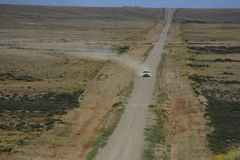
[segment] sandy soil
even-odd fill
[[[91,148],[90,147],[91,142],[94,138],[105,117],[115,102],[121,100],[122,96],[117,94],[120,92],[126,90],[128,86],[130,81],[129,77],[131,74],[131,72],[124,71],[119,65],[115,64],[107,65],[104,70],[97,75],[105,74],[108,78],[104,78],[98,81],[97,78],[90,83],[87,90],[82,97],[83,99],[81,102],[81,107],[71,111],[66,115],[62,117],[63,121],[67,124],[63,125],[58,125],[51,131],[43,135],[32,144],[26,148],[27,153],[23,156],[16,156],[15,160],[16,159],[35,159],[64,160],[85,159],[86,155]],[[14,159],[14,156],[10,158],[10,159]],[[114,74],[115,72],[120,74]],[[115,85],[111,87],[110,85]]]
[[[237,126],[240,119],[239,112],[239,74],[238,69],[240,64],[239,29],[239,9],[231,9],[229,10],[203,10],[203,12],[196,13],[192,10],[179,10],[179,11],[176,17],[176,23],[179,27],[177,32],[181,32],[182,42],[184,42],[182,46],[183,50],[177,50],[180,52],[185,53],[187,64],[188,76],[191,81],[191,85],[196,96],[206,98],[205,109],[205,116],[209,121],[210,131],[207,135],[209,150],[211,150],[212,154],[216,154],[225,153],[230,150],[234,150],[240,142],[240,138],[239,137],[240,131]],[[212,16],[203,16],[207,14]],[[194,19],[198,19],[198,21],[194,21]]]
[[[147,108],[152,102],[152,97],[154,89],[156,71],[158,64],[161,59],[161,56],[163,49],[164,44],[167,37],[167,33],[170,27],[173,14],[173,10],[168,10],[166,16],[166,23],[160,35],[160,39],[156,42],[150,54],[145,62],[150,67],[152,74],[152,78],[135,77],[134,82],[134,87],[127,104],[126,109],[120,121],[109,140],[107,144],[99,153],[96,158],[98,160],[137,160],[141,159],[141,155],[143,150],[144,141],[143,132],[144,134],[144,129],[146,125],[147,115]]]
[[[225,89],[230,94],[222,99],[227,100],[232,96],[234,101],[238,99],[239,77],[238,71],[239,65],[239,55],[233,51],[238,52],[239,30],[239,10],[203,10],[187,10],[178,10],[174,14],[172,10],[168,10],[164,20],[164,10],[160,9],[128,8],[92,8],[64,7],[46,7],[14,6],[0,5],[0,67],[1,93],[8,93],[5,99],[14,97],[14,93],[30,93],[37,96],[43,92],[65,92],[69,93],[84,88],[84,92],[79,98],[80,106],[68,110],[67,114],[57,117],[59,121],[52,129],[40,134],[35,131],[24,135],[28,140],[28,144],[24,145],[23,141],[11,142],[23,137],[17,132],[5,132],[1,136],[0,147],[6,142],[10,145],[19,145],[12,151],[0,157],[5,160],[68,160],[85,159],[92,150],[92,142],[100,134],[102,128],[107,128],[113,121],[118,124],[107,144],[104,148],[100,149],[96,158],[98,160],[140,160],[144,145],[144,130],[150,117],[148,106],[155,103],[152,95],[155,88],[156,72],[163,50],[165,42],[168,36],[168,44],[165,49],[165,57],[162,63],[162,76],[157,82],[163,92],[166,92],[169,99],[158,105],[167,114],[163,129],[166,133],[166,142],[157,146],[156,151],[157,159],[162,159],[162,150],[170,146],[169,156],[171,160],[206,159],[212,154],[208,146],[207,136],[213,130],[207,127],[208,121],[204,118],[206,99],[200,94],[196,95],[196,91],[217,87],[218,91]],[[189,76],[194,74],[214,77],[209,82],[205,81],[203,86],[197,87],[192,85]],[[151,69],[153,76],[147,80],[135,75],[142,67]],[[6,124],[11,126],[16,127],[12,122],[22,116],[20,111],[17,118],[13,115],[1,114],[1,119],[7,120]],[[124,114],[112,112],[114,104],[127,102]],[[189,50],[195,51],[188,47],[200,47],[200,52],[228,52],[221,55],[217,53],[189,55]],[[27,118],[26,121],[41,123],[42,119]],[[134,83],[133,90],[129,97],[132,79]],[[235,138],[238,133],[234,129],[234,135],[226,138]],[[223,45],[233,49],[224,51]],[[170,28],[173,14],[174,18],[173,27]],[[233,84],[224,84],[226,79]],[[209,50],[201,49],[210,46]],[[216,84],[220,79],[222,84]],[[2,120],[0,125],[5,125]]]
[[[201,10],[180,10],[176,12],[174,20],[174,26],[171,30],[168,41],[169,43],[166,49],[165,60],[163,63],[162,79],[159,84],[167,93],[169,98],[168,103],[162,104],[163,109],[168,113],[168,119],[165,128],[167,137],[166,141],[171,146],[170,155],[170,159],[209,159],[213,154],[228,150],[234,147],[239,141],[236,137],[240,131],[236,127],[236,123],[228,123],[231,121],[238,121],[239,117],[235,116],[238,107],[235,105],[234,110],[228,109],[235,104],[239,103],[237,94],[239,86],[237,80],[238,75],[236,69],[239,64],[239,50],[233,48],[238,48],[239,31],[239,22],[237,18],[239,15],[239,10]],[[190,78],[195,76],[198,77],[209,77],[206,81]],[[208,14],[212,16],[205,16]]]
[[[51,57],[58,57],[60,63],[69,63],[65,70],[70,71],[72,76],[77,70],[71,71],[74,65],[79,59],[81,61],[82,54],[91,54],[96,55],[100,52],[104,54],[112,53],[119,54],[119,47],[129,46],[129,50],[121,56],[125,57],[129,57],[135,62],[141,61],[145,59],[152,44],[157,38],[162,26],[161,15],[162,11],[158,9],[134,9],[122,8],[118,9],[86,8],[73,8],[37,7],[15,6],[0,6],[1,10],[2,20],[0,24],[1,33],[1,53],[17,56],[14,64],[25,56],[32,58],[32,55]],[[123,102],[128,94],[134,72],[126,64],[107,61],[99,68],[97,64],[94,71],[94,66],[87,66],[83,72],[88,75],[91,80],[85,78],[80,75],[81,80],[75,82],[73,88],[76,90],[78,85],[85,88],[84,94],[79,97],[80,107],[69,111],[61,117],[61,123],[56,124],[54,128],[40,135],[22,147],[18,147],[17,152],[3,155],[4,159],[18,160],[41,159],[57,160],[62,159],[85,159],[88,154],[91,150],[91,143],[99,133],[99,131],[109,122],[105,122],[115,113],[111,113],[112,107],[115,103]],[[50,75],[55,71],[50,68],[56,63],[53,58],[47,69],[44,68],[38,71],[41,76],[48,78],[48,81],[58,81]],[[59,75],[65,79],[68,85],[62,82],[58,85],[71,86],[72,77],[63,74]],[[23,59],[23,65],[18,69],[25,68],[27,73],[34,73]],[[34,88],[36,93],[41,88],[42,82],[34,82],[38,87]],[[84,64],[80,64],[80,68],[85,66],[88,62],[93,62],[84,56]],[[4,87],[8,90],[10,86],[17,91],[20,90],[9,83],[5,82],[8,85]],[[47,83],[46,88],[49,87],[51,92],[52,83]],[[21,84],[34,86],[32,82],[27,84],[25,82]],[[73,64],[69,62],[68,57],[75,62]],[[37,67],[44,65],[44,59]],[[93,69],[90,73],[87,69]],[[49,12],[54,13],[52,17]],[[59,56],[63,56],[63,61]],[[11,12],[7,11],[11,8]],[[57,14],[61,14],[60,18]],[[10,21],[5,20],[10,18]],[[48,71],[51,74],[47,75]]]
[[[207,122],[204,117],[204,106],[200,103],[199,99],[195,96],[193,92],[189,81],[186,77],[181,74],[185,74],[184,73],[182,64],[176,61],[176,54],[171,54],[167,56],[167,57],[163,67],[163,75],[161,85],[165,85],[168,95],[172,105],[168,108],[164,108],[168,113],[168,122],[164,125],[165,127],[167,137],[166,139],[167,143],[171,145],[170,156],[172,160],[200,159],[206,159],[209,155],[207,147],[208,143],[207,142],[206,135],[209,130],[207,126],[206,127]]]

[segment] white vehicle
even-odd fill
[[[144,77],[151,77],[151,73],[150,70],[143,70],[139,75],[139,76]]]

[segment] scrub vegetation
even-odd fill
[[[201,13],[197,14],[196,10],[180,10],[177,15],[176,21],[180,23],[181,29],[181,34],[187,50],[188,56],[188,64],[190,73],[189,78],[192,82],[192,88],[197,96],[204,96],[206,100],[205,118],[209,120],[209,126],[212,127],[212,131],[207,136],[207,137],[211,151],[215,154],[221,154],[212,159],[229,159],[221,153],[228,153],[229,150],[233,149],[240,144],[240,132],[238,123],[240,120],[240,101],[239,92],[240,86],[238,69],[240,65],[240,47],[237,42],[239,41],[239,21],[235,18],[240,15],[239,10],[214,10],[216,11],[205,10]],[[205,23],[190,22],[189,20],[196,18]],[[211,12],[211,16],[205,18],[203,15]],[[188,14],[187,19],[185,16]]]

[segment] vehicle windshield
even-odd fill
[[[143,71],[143,73],[150,73],[150,71]]]

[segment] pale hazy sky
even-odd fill
[[[113,7],[122,6],[132,6],[147,7],[160,8],[164,8],[168,7],[169,8],[202,8],[240,8],[240,0],[0,0],[1,5],[2,4],[18,4],[39,5],[47,5],[68,6],[98,6],[102,7],[115,6]]]

